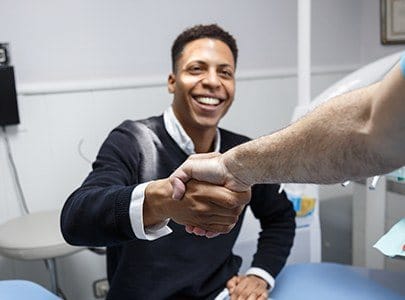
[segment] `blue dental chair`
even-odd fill
[[[405,288],[403,284],[405,281],[405,273],[371,269],[331,263],[309,263],[307,264],[299,264],[286,266],[277,278],[277,283],[270,297],[275,300],[287,300],[291,299],[308,300],[318,299],[339,300],[361,300],[365,299],[382,300],[405,300]]]
[[[61,299],[41,286],[35,283],[29,281],[21,280],[5,280],[0,282],[0,299],[5,300],[59,300]]]

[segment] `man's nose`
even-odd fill
[[[204,85],[212,89],[217,88],[221,85],[221,82],[219,77],[216,71],[208,71],[202,82]]]

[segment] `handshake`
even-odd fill
[[[207,154],[198,154],[190,156],[188,160],[181,165],[169,178],[170,183],[173,189],[172,198],[175,200],[188,202],[192,201],[194,203],[183,204],[188,206],[188,216],[189,220],[183,216],[171,216],[173,220],[186,226],[186,231],[201,236],[205,236],[209,238],[214,237],[222,233],[228,233],[235,225],[241,212],[245,206],[250,200],[251,192],[250,190],[251,184],[236,177],[230,168],[231,163],[225,164],[224,155],[217,153],[209,153]],[[176,211],[184,213],[185,209]]]

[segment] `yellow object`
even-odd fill
[[[312,213],[315,207],[315,203],[316,199],[312,197],[302,196],[300,203],[300,209],[296,212],[297,216],[302,217],[308,215]]]

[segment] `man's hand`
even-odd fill
[[[150,220],[156,221],[144,221],[145,225],[156,223],[165,219],[170,218],[180,224],[192,226],[204,230],[204,236],[206,231],[218,233],[228,233],[235,225],[246,203],[250,202],[250,190],[243,192],[234,192],[224,187],[194,180],[190,180],[187,184],[187,188],[186,192],[181,200],[173,200],[171,196],[172,194],[172,186],[168,179],[158,180],[149,184],[145,191],[144,216],[148,215]]]
[[[240,192],[246,191],[250,189],[250,185],[243,182],[230,173],[223,161],[221,153],[208,153],[206,154],[199,154],[191,155],[170,177],[170,181],[173,187],[173,199],[181,199],[185,191],[185,183],[192,179],[207,182],[218,185],[221,185],[233,191]]]
[[[226,287],[228,288],[231,300],[245,300],[243,299],[252,300],[268,300],[268,295],[267,282],[261,278],[253,275],[249,275],[247,276],[235,276],[230,279],[227,283]]]
[[[185,162],[169,177],[173,188],[173,199],[178,200],[182,198],[186,190],[186,184],[189,180],[194,179],[218,185],[221,185],[231,190],[239,192],[250,190],[250,186],[240,181],[228,171],[222,159],[222,155],[219,153],[209,153],[205,154],[201,154],[191,155],[186,162]],[[185,229],[189,233],[193,233],[200,236],[205,236],[209,238],[217,236],[220,232],[207,231],[201,228],[187,224]]]

